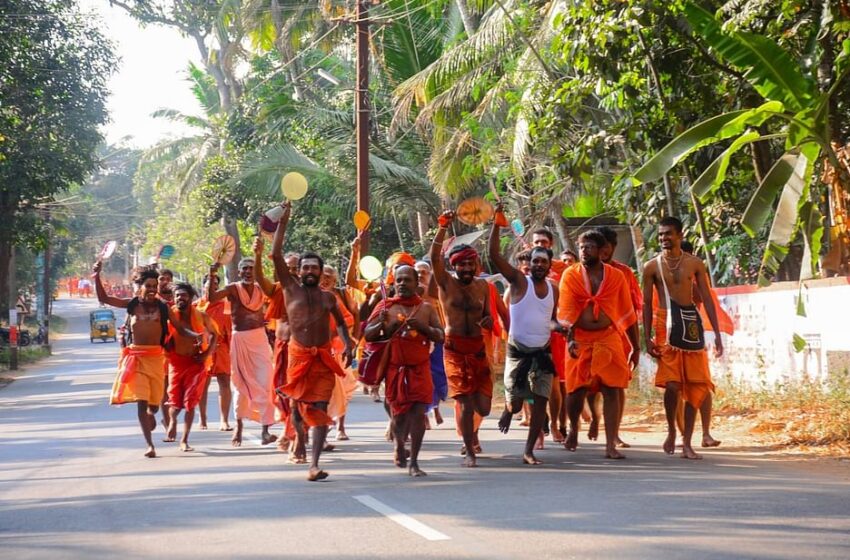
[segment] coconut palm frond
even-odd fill
[[[177,110],[172,109],[162,108],[151,113],[151,117],[156,118],[163,118],[171,121],[180,123],[201,130],[208,130],[212,128],[211,123],[204,118],[185,114]]]
[[[237,174],[231,180],[231,184],[239,184],[267,196],[278,195],[280,187],[280,180],[285,173],[295,171],[308,175],[321,175],[333,177],[334,175],[291,146],[287,145],[274,145],[263,148],[248,155]]]

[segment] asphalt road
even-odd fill
[[[848,470],[732,449],[709,450],[701,463],[663,455],[658,438],[625,431],[625,438],[636,443],[625,461],[604,460],[602,443],[584,443],[575,454],[550,444],[538,455],[547,464],[531,468],[520,464],[523,435],[520,428],[501,436],[493,416],[481,427],[484,452],[478,469],[462,469],[449,406],[445,425],[427,433],[421,462],[429,477],[415,480],[391,464],[391,448],[383,439],[384,409],[358,393],[348,417],[350,439],[322,458],[331,477],[323,483],[307,483],[305,467],[285,464],[285,456],[250,439],[242,449],[231,449],[228,433],[193,431],[194,454],[180,453],[174,444],[158,443],[158,459],[145,459],[134,407],[111,408],[106,404],[119,349],[115,343],[89,343],[86,318],[93,301],[59,300],[55,312],[69,319],[69,331],[55,346],[54,357],[28,369],[0,393],[0,557],[5,558],[273,558],[484,558],[850,558],[850,480]],[[215,381],[211,389],[211,427],[217,426]]]

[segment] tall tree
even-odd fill
[[[0,312],[8,309],[8,264],[13,246],[38,248],[44,240],[41,220],[36,212],[38,205],[51,201],[55,194],[84,179],[97,165],[96,149],[102,139],[98,127],[106,122],[106,82],[115,63],[110,44],[90,20],[82,15],[73,3],[57,0],[6,0],[0,8],[0,214],[4,221],[0,231]]]

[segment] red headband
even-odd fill
[[[479,255],[474,248],[469,247],[457,252],[456,252],[449,257],[449,261],[452,266],[456,265],[459,262],[465,260],[473,260],[477,259]]]

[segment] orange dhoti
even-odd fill
[[[344,372],[332,354],[330,342],[321,347],[305,347],[292,338],[288,345],[287,383],[277,389],[296,402],[300,416],[308,426],[330,425],[333,421],[326,411],[314,406],[317,403],[329,403],[334,389],[336,376],[345,376]]]
[[[450,335],[446,337],[444,348],[444,363],[449,388],[448,396],[453,398],[460,396],[478,393],[491,397],[493,390],[493,381],[486,353],[484,338],[480,336],[476,337],[469,337]]]
[[[185,356],[170,352],[167,356],[169,367],[169,378],[167,392],[169,406],[179,409],[191,410],[197,407],[206,384],[206,365],[204,361],[199,362],[195,360],[193,356]]]
[[[110,396],[110,404],[117,405],[140,401],[144,401],[159,407],[164,391],[165,367],[165,358],[162,347],[158,345],[131,345],[121,350],[118,372]]]
[[[392,338],[389,344],[390,355],[386,372],[386,398],[390,406],[391,415],[395,416],[406,413],[416,404],[430,405],[432,401],[434,388],[430,370],[430,342],[423,336],[401,336]]]
[[[683,399],[695,408],[699,408],[707,395],[715,390],[711,378],[706,350],[694,351],[687,351],[670,346],[667,342],[667,330],[666,325],[667,309],[658,307],[655,311],[655,322],[656,344],[661,352],[658,362],[655,383],[657,387],[665,388],[668,382],[681,383]]]
[[[268,340],[264,326],[259,328],[243,331],[233,331],[231,339],[231,367],[232,381],[236,391],[235,399],[235,414],[238,419],[246,418],[264,425],[274,424],[274,407],[272,403],[273,385],[273,376],[271,356]]]
[[[335,376],[335,386],[328,407],[328,415],[332,418],[338,418],[345,415],[347,411],[348,405],[356,390],[357,386],[357,376],[351,368],[345,368],[344,363],[344,357],[345,343],[338,337],[334,337],[332,344],[332,353],[337,362],[344,373],[344,376]]]
[[[566,387],[568,394],[583,388],[598,390],[600,385],[619,388],[627,388],[631,377],[631,371],[623,346],[623,340],[621,334],[612,326],[599,331],[588,331],[576,328],[574,338],[577,343],[578,360],[568,355],[566,361]]]

